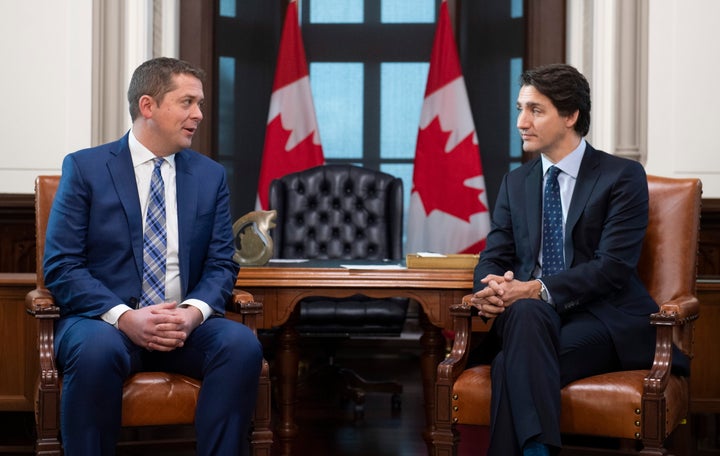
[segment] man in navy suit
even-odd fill
[[[113,455],[120,428],[123,381],[134,372],[156,370],[177,372],[203,380],[196,412],[197,451],[202,455],[244,455],[248,448],[248,433],[257,391],[262,355],[260,343],[248,327],[222,317],[237,277],[238,265],[233,261],[234,247],[225,170],[217,162],[189,149],[194,134],[203,116],[203,71],[177,59],[159,58],[145,62],[134,71],[128,92],[132,129],[118,141],[73,153],[64,158],[61,178],[48,223],[44,263],[45,280],[62,312],[56,330],[55,348],[63,379],[61,407],[61,434],[66,455]],[[163,196],[166,215],[166,254],[162,257],[165,271],[159,298],[143,306],[138,305],[143,291],[143,234],[155,159],[164,158],[159,167],[163,182],[156,187]]]
[[[648,192],[646,175],[640,163],[596,150],[584,140],[590,125],[590,88],[585,78],[572,66],[555,64],[524,72],[517,102],[517,125],[526,151],[540,156],[506,175],[501,184],[486,245],[475,271],[473,304],[485,319],[495,318],[487,344],[493,346],[490,456],[551,455],[560,449],[560,388],[576,379],[617,370],[650,368],[654,352],[655,334],[648,316],[658,308],[640,281],[637,268],[648,219]],[[551,165],[559,169],[558,180],[562,217],[558,233],[560,271],[549,272],[552,265],[543,262],[543,244],[550,243],[543,234],[543,206],[545,182]]]

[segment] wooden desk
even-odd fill
[[[297,316],[294,308],[301,299],[311,296],[346,297],[359,293],[375,298],[406,297],[416,300],[422,308],[421,321],[423,332],[420,341],[422,347],[421,366],[427,427],[424,433],[425,440],[429,443],[429,434],[435,407],[434,386],[437,365],[445,357],[445,341],[441,333],[442,328],[450,329],[449,308],[451,304],[460,302],[463,296],[472,290],[472,269],[364,269],[342,268],[340,264],[350,264],[365,268],[372,263],[341,261],[313,261],[303,263],[271,263],[267,266],[241,268],[237,282],[237,287],[250,292],[263,304],[263,317],[259,324],[260,328],[281,327],[276,355],[279,384],[280,423],[276,434],[281,445],[282,454],[291,454],[293,440],[299,432],[294,417],[299,358],[297,346],[298,334],[294,326]]]

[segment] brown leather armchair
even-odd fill
[[[54,325],[59,316],[59,309],[54,303],[53,297],[45,287],[42,265],[48,216],[59,182],[59,176],[39,176],[35,182],[36,201],[37,287],[26,295],[26,310],[37,321],[38,345],[40,371],[35,403],[36,433],[36,453],[46,455],[61,455],[61,445],[59,441],[61,378],[56,366],[53,347],[54,341]],[[179,425],[189,425],[194,423],[194,415],[201,381],[178,374],[163,372],[141,372],[127,379],[123,387],[122,426],[128,427]],[[270,384],[268,363],[263,361],[257,401],[250,438],[254,456],[269,456],[272,443],[272,433],[270,429]],[[255,331],[257,318],[262,312],[262,305],[254,301],[252,295],[236,289],[228,305],[227,317],[242,322]]]
[[[653,365],[647,370],[613,372],[578,380],[564,387],[561,393],[561,430],[564,435],[579,435],[619,439],[618,448],[635,451],[643,455],[666,455],[665,443],[668,436],[677,430],[689,434],[686,423],[690,405],[689,378],[673,375],[670,369],[673,343],[692,358],[694,322],[698,317],[699,304],[695,295],[696,269],[701,197],[701,182],[695,178],[679,179],[648,176],[649,194],[649,222],[639,266],[641,278],[660,308],[648,321],[657,327],[656,351]],[[466,368],[471,345],[472,317],[477,314],[466,295],[461,303],[451,307],[455,336],[451,354],[438,366],[435,392],[437,405],[432,436],[434,455],[454,455],[459,438],[456,425],[489,425],[491,388],[490,365],[483,365]],[[566,446],[562,453],[573,449]]]

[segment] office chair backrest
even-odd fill
[[[274,258],[282,258],[398,260],[402,258],[403,205],[402,180],[386,173],[346,164],[332,164],[319,166],[287,175],[272,182],[269,191],[270,208],[278,211],[277,226],[272,235],[275,248]]]

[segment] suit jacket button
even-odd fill
[[[138,303],[138,299],[134,297],[133,297],[129,299],[130,307],[136,307]]]

